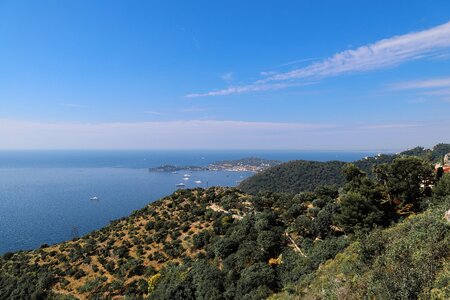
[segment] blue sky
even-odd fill
[[[0,149],[143,149],[192,148],[357,150],[362,149],[403,149],[417,145],[430,146],[439,142],[449,142],[450,104],[450,1],[183,1],[0,1]]]

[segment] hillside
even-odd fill
[[[30,251],[7,253],[0,258],[0,299],[258,299],[272,297],[280,299],[360,299],[360,295],[373,295],[375,299],[386,299],[385,295],[393,295],[392,299],[415,299],[422,295],[425,300],[432,292],[436,299],[448,299],[449,291],[445,290],[445,283],[450,280],[447,270],[449,254],[449,224],[442,217],[445,210],[450,207],[450,174],[436,179],[429,161],[414,157],[401,157],[379,169],[381,180],[369,177],[354,165],[346,165],[343,169],[344,184],[339,190],[334,186],[323,187],[314,191],[295,194],[283,193],[262,193],[250,196],[235,188],[219,188],[179,190],[172,195],[152,203],[128,217],[113,222],[108,226],[78,239]],[[422,187],[423,181],[435,184],[433,189]]]
[[[309,277],[301,281],[293,287],[294,293],[285,292],[273,296],[271,300],[282,299],[304,299],[311,300],[328,299],[332,295],[337,299],[443,299],[450,299],[450,221],[443,218],[447,208],[450,207],[450,196],[436,206],[421,214],[411,216],[401,223],[386,229],[376,229],[369,233],[361,234],[357,240],[349,245],[344,251],[325,263]]]
[[[207,190],[179,190],[172,195],[155,202],[125,218],[113,222],[105,228],[91,233],[81,238],[51,246],[42,245],[40,249],[14,253],[6,253],[0,261],[0,299],[29,299],[30,294],[36,296],[47,295],[50,290],[57,293],[74,295],[83,299],[92,293],[109,297],[116,295],[132,294],[141,295],[147,293],[147,282],[143,279],[154,275],[167,261],[180,262],[186,258],[193,258],[203,251],[195,247],[198,232],[211,230],[213,222],[226,213],[215,208],[215,202],[226,202],[229,211],[236,205],[236,215],[243,214],[248,210],[241,202],[245,202],[245,196],[238,191],[221,188],[212,188]]]
[[[253,194],[264,191],[297,193],[305,191],[312,191],[317,187],[323,185],[336,185],[340,186],[344,183],[344,179],[342,175],[342,168],[346,163],[338,161],[321,162],[297,160],[288,162],[268,169],[245,180],[239,185],[240,189],[248,193]],[[440,161],[445,154],[450,153],[450,144],[439,144],[430,149],[425,149],[422,147],[418,147],[395,154],[381,154],[373,157],[369,157],[358,160],[352,163],[371,176],[374,167],[384,163],[391,163],[395,158],[407,156],[414,156],[423,158],[433,163]]]
[[[266,170],[260,173],[250,177],[241,182],[239,188],[248,193],[255,194],[261,191],[280,192],[296,193],[304,191],[313,191],[318,185],[343,185],[344,179],[341,170],[345,163],[337,161],[327,162],[306,161],[298,160],[284,163]]]

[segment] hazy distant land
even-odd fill
[[[186,166],[166,165],[162,165],[157,167],[153,167],[149,168],[149,172],[173,172],[185,170],[186,171],[239,171],[260,172],[265,170],[271,167],[276,166],[282,163],[282,161],[265,159],[252,157],[245,158],[236,160],[227,160],[217,161],[212,163],[207,166]]]

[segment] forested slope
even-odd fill
[[[261,299],[271,297],[281,299],[359,299],[369,296],[376,299],[449,299],[449,222],[443,218],[444,211],[450,208],[450,175],[437,176],[428,160],[416,157],[398,157],[388,164],[379,165],[371,177],[353,164],[345,164],[342,168],[342,187],[324,186],[311,192],[291,193],[277,193],[267,192],[250,195],[234,188],[220,188],[181,190],[101,229],[78,239],[50,246],[44,245],[40,249],[6,254],[0,258],[0,299]]]
[[[319,186],[324,185],[336,185],[341,186],[344,182],[341,170],[345,162],[336,161],[322,162],[297,160],[284,163],[278,166],[273,167],[246,179],[238,187],[247,193],[254,194],[263,191],[297,193],[305,191],[312,191]],[[439,162],[445,154],[450,153],[450,144],[439,144],[430,149],[425,149],[422,147],[418,147],[395,154],[380,154],[376,156],[363,158],[352,163],[371,176],[374,167],[381,164],[390,163],[396,158],[400,157],[413,156],[422,158],[432,163]]]
[[[450,222],[443,217],[446,211],[450,206],[450,197],[446,197],[425,212],[417,215],[412,215],[402,222],[387,229],[375,229],[370,232],[360,232],[354,242],[341,253],[337,254],[335,258],[326,262],[310,276],[305,278],[289,288],[290,292],[286,292],[274,295],[272,299],[396,299],[450,299]]]
[[[255,194],[261,191],[297,193],[304,191],[313,191],[317,186],[324,185],[343,185],[344,179],[341,170],[345,163],[337,161],[323,162],[297,160],[288,162],[271,168],[246,179],[238,187],[248,193]]]

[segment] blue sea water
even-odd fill
[[[352,161],[374,153],[366,152],[262,151],[249,151],[0,151],[0,254],[10,251],[38,248],[43,243],[51,244],[71,239],[75,233],[82,235],[106,225],[112,220],[129,215],[134,210],[140,209],[149,203],[170,194],[177,189],[176,183],[184,182],[187,188],[213,186],[234,186],[240,181],[253,174],[249,172],[215,172],[207,171],[191,172],[191,179],[185,182],[181,179],[186,172],[177,174],[148,172],[148,168],[164,164],[205,166],[214,161],[228,159],[237,159],[251,156],[286,161],[296,159],[302,159],[324,161],[333,160]],[[98,201],[89,200],[94,196],[99,197]],[[201,180],[202,184],[195,184],[195,180]]]

